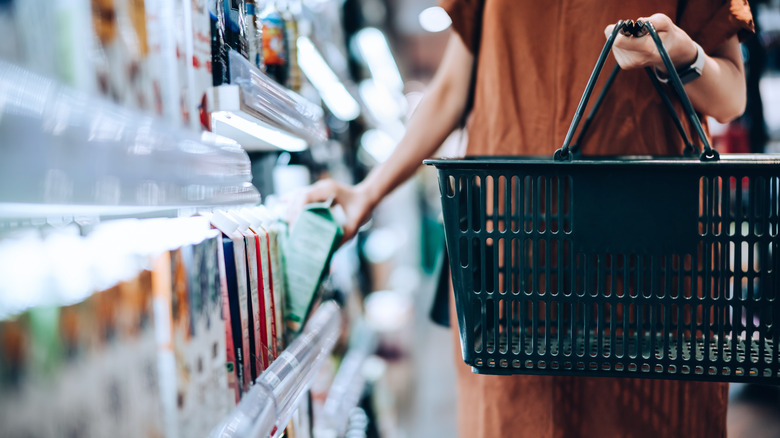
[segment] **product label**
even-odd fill
[[[275,13],[271,13],[262,19],[262,36],[263,58],[265,65],[283,65],[286,63],[285,42],[285,29],[284,22],[279,14]]]

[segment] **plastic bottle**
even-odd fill
[[[263,64],[264,62],[265,72],[280,84],[286,84],[289,72],[288,65],[288,51],[286,40],[285,22],[274,1],[269,1],[261,16],[262,30]]]
[[[258,68],[262,68],[262,39],[257,21],[257,4],[256,0],[246,0],[245,8],[246,12],[246,17],[245,21],[246,29],[246,38],[248,46],[248,51],[249,61]]]
[[[248,45],[246,31],[246,11],[245,0],[224,0],[225,14],[225,42],[229,48],[238,52],[245,58],[249,59],[248,50]]]
[[[287,87],[296,92],[301,89],[301,79],[302,75],[297,58],[297,42],[299,35],[298,17],[301,11],[301,4],[300,0],[290,0],[285,2],[286,4],[282,14],[285,24],[286,36],[288,51],[288,70]]]
[[[227,51],[225,40],[225,33],[224,0],[210,0],[208,5],[210,17],[212,61],[212,67],[213,85],[217,86],[225,83],[229,83],[229,75]]]

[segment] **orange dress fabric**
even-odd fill
[[[605,41],[604,27],[621,19],[634,19],[660,12],[669,16],[708,52],[716,48],[736,34],[741,38],[752,33],[753,23],[747,0],[651,0],[639,2],[620,0],[564,0],[545,2],[526,0],[440,0],[452,19],[454,29],[471,49],[479,45],[473,113],[469,125],[468,155],[552,155],[562,144],[586,84]],[[459,434],[462,438],[513,437],[555,438],[569,437],[725,437],[728,384],[658,380],[541,376],[489,376],[473,374],[462,361],[457,330],[453,328],[456,347]],[[581,146],[584,155],[681,155],[684,143],[644,71],[621,71]],[[595,90],[597,94],[616,61],[610,55]],[[482,32],[477,36],[475,18],[484,1]],[[679,114],[683,114],[677,99],[673,98]],[[692,133],[686,119],[682,123]]]

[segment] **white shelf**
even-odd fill
[[[212,88],[208,94],[208,109],[211,114],[212,132],[233,139],[248,151],[302,151],[310,146],[327,140],[327,133],[323,119],[324,114],[321,108],[278,84],[239,55],[230,51],[231,84]]]
[[[0,211],[0,217],[26,217],[87,214],[94,215],[129,214],[159,210],[259,203],[259,193],[251,184],[251,165],[245,151],[236,143],[209,133],[204,135],[173,126],[158,118],[122,107],[103,99],[84,94],[14,65],[0,61]]]
[[[327,301],[319,306],[296,339],[286,349],[258,378],[233,411],[221,424],[210,433],[211,438],[241,438],[270,437],[275,430],[275,436],[279,436],[284,430],[301,398],[310,387],[312,379],[328,359],[340,333],[341,317],[338,305],[332,301]]]

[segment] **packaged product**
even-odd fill
[[[289,56],[287,43],[285,22],[274,1],[268,1],[267,5],[260,16],[263,53],[263,64],[266,73],[280,84],[286,84],[289,72],[288,63]]]
[[[339,243],[343,234],[341,229],[327,203],[309,204],[303,211],[293,226],[288,238],[285,243],[285,261],[287,292],[287,296],[285,300],[285,318],[288,328],[294,333],[299,332],[309,313],[321,280],[332,255]]]

